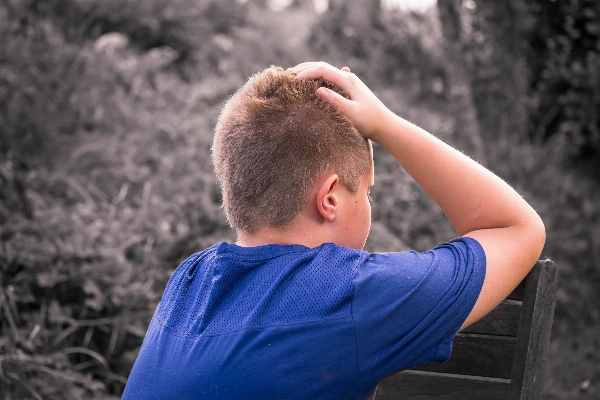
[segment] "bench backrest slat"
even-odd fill
[[[531,400],[540,399],[543,385],[543,376],[548,350],[554,305],[557,276],[556,265],[551,261],[538,261],[526,278],[504,301],[481,320],[459,333],[454,340],[452,354],[449,360],[441,365],[421,367],[396,374],[382,381],[377,391],[376,399],[474,399]]]
[[[498,380],[474,379],[458,375],[452,376],[444,374],[438,374],[432,378],[432,373],[421,372],[410,370],[393,376],[393,379],[386,380],[385,384],[380,384],[377,390],[376,400],[383,399],[391,400],[420,399],[469,400],[480,400],[484,399],[495,400],[506,400],[509,388],[509,380]]]
[[[452,356],[448,361],[440,365],[414,368],[418,370],[486,377],[510,379],[516,342],[516,338],[502,336],[498,336],[458,334],[453,343]]]
[[[525,281],[523,306],[519,328],[513,368],[513,377],[509,392],[509,400],[531,400],[541,398],[545,368],[549,347],[557,281],[557,266],[550,260],[538,262]]]
[[[480,320],[462,331],[464,333],[500,335],[513,337],[517,337],[521,314],[521,302],[505,300],[489,313]]]

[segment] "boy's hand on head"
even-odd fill
[[[305,62],[287,70],[296,74],[299,79],[323,79],[338,86],[349,94],[350,99],[345,98],[332,90],[322,87],[317,90],[317,94],[324,100],[328,102],[353,121],[360,133],[366,138],[377,141],[377,135],[382,132],[381,125],[384,121],[386,115],[391,113],[387,108],[361,80],[346,67],[338,69],[324,62]]]

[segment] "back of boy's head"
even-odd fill
[[[352,193],[357,192],[362,176],[370,169],[372,161],[368,140],[364,139],[350,120],[316,95],[316,90],[323,85],[342,94],[340,89],[322,80],[301,80],[279,67],[272,67],[256,74],[226,102],[217,123],[212,151],[213,162],[222,190],[224,208],[228,219],[233,228],[249,233],[254,233],[264,227],[285,227],[300,213],[316,180],[330,173],[338,173],[341,183]]]

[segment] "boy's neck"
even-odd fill
[[[252,247],[270,244],[297,244],[312,248],[317,247],[322,244],[328,242],[334,242],[334,239],[330,233],[326,225],[317,223],[317,222],[300,214],[292,223],[284,227],[265,227],[252,234],[242,231],[238,231],[236,244],[243,247]]]

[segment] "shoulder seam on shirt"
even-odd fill
[[[196,339],[200,337],[201,335],[186,334],[186,333],[176,331],[165,322],[160,316],[157,316],[158,321],[162,328],[169,331],[170,332],[175,336],[190,339]]]
[[[279,324],[246,326],[239,329],[216,333],[210,333],[192,334],[176,331],[171,327],[157,315],[158,323],[164,328],[172,333],[176,336],[192,339],[197,339],[203,337],[212,337],[221,336],[246,330],[255,330],[266,329],[276,327],[296,326],[306,324],[311,324],[341,320],[350,318],[353,322],[352,314],[350,317],[346,316],[322,319],[314,320],[310,320],[291,323],[283,324]]]
[[[254,325],[246,326],[242,328],[224,332],[203,334],[198,335],[198,337],[213,337],[225,335],[242,331],[247,330],[256,330],[267,329],[277,327],[284,327],[299,326],[305,324],[315,324],[325,322],[336,321],[350,318],[347,316],[341,316],[343,317],[338,317],[322,319],[317,319],[297,322],[289,323],[282,323],[266,325]]]

